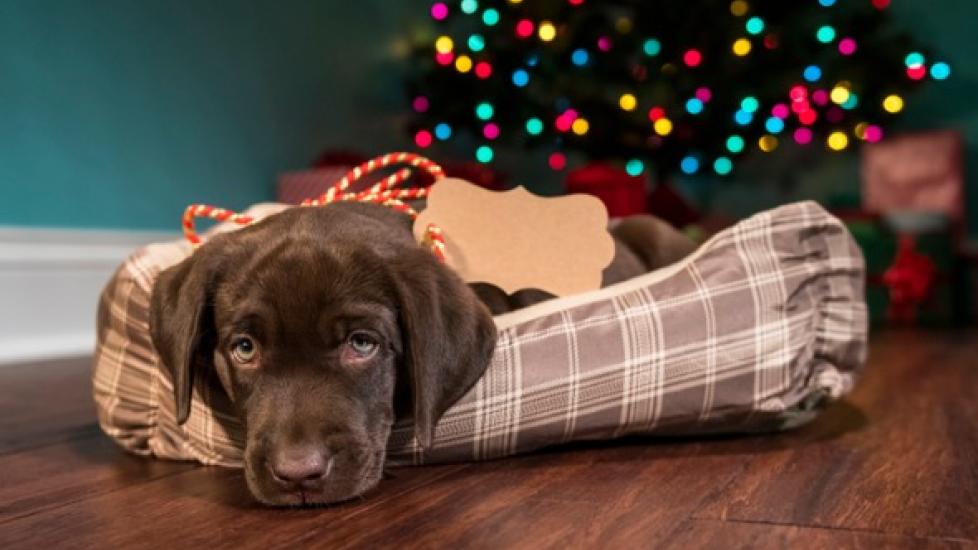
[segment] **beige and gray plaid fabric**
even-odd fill
[[[388,445],[388,459],[393,465],[488,459],[528,451],[571,440],[613,438],[629,434],[687,434],[778,430],[811,420],[826,403],[849,392],[865,361],[867,330],[862,254],[843,225],[814,202],[803,202],[758,214],[720,233],[681,263],[601,290],[545,303],[495,318],[500,334],[495,355],[483,379],[440,420],[432,449],[419,450],[410,424],[396,424]],[[176,426],[170,380],[161,367],[148,334],[148,302],[156,274],[191,253],[185,242],[174,242],[144,247],[127,260],[107,286],[100,301],[98,344],[94,367],[95,396],[102,428],[130,452],[230,466],[241,466],[242,430],[217,381],[204,375],[196,381],[192,414],[186,425]],[[248,212],[264,216],[274,209]]]

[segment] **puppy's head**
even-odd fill
[[[280,505],[335,502],[355,496],[374,486],[381,476],[387,439],[396,415],[413,416],[419,443],[428,447],[441,414],[467,391],[484,372],[495,344],[495,328],[489,313],[459,277],[413,240],[408,217],[375,205],[342,203],[319,208],[294,208],[239,231],[214,237],[185,261],[161,273],[152,296],[151,331],[154,344],[173,381],[178,418],[181,423],[189,417],[194,374],[212,368],[246,424],[245,473],[252,494],[265,503]]]

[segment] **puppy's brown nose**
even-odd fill
[[[290,449],[276,454],[271,461],[270,468],[273,477],[281,484],[298,488],[312,489],[320,487],[323,480],[328,475],[333,461],[326,457],[324,453],[316,449],[304,449]]]

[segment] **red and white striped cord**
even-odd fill
[[[426,197],[430,189],[417,187],[403,188],[398,187],[412,175],[412,169],[424,170],[437,181],[445,177],[443,169],[431,160],[413,153],[397,152],[376,157],[352,169],[319,197],[303,201],[300,206],[320,206],[340,201],[370,202],[387,206],[416,218],[418,213],[404,201]],[[187,207],[182,220],[183,231],[187,240],[195,246],[202,242],[195,229],[194,220],[199,217],[207,217],[217,221],[248,225],[254,221],[252,217],[221,208],[200,204],[194,204]],[[352,183],[369,174],[393,165],[409,164],[369,188],[358,193],[346,192]],[[445,262],[445,242],[442,230],[436,224],[429,224],[425,231],[425,242],[440,261]]]

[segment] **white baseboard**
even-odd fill
[[[0,227],[0,365],[61,357],[90,355],[94,351],[96,306],[100,292],[120,263],[138,247],[151,242],[176,239],[179,234],[155,232],[8,228]]]

